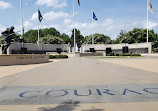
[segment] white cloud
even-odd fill
[[[35,21],[36,21],[38,17],[38,13],[37,12],[33,14],[30,20]]]
[[[157,27],[158,27],[158,23],[150,21],[149,22],[148,27],[149,29],[153,29]],[[143,23],[143,28],[147,28],[147,23],[148,22],[144,21],[143,21],[142,25]]]
[[[33,24],[29,21],[25,21],[24,24],[24,26],[25,32],[32,28],[33,28]]]
[[[66,6],[67,4],[66,0],[37,0],[36,3],[36,4],[41,6],[46,5],[48,7],[58,8],[62,8]]]
[[[64,18],[69,16],[69,14],[64,12],[56,12],[50,11],[52,12],[48,12],[43,15],[43,20],[50,21],[56,20],[56,19],[60,18]],[[37,12],[33,14],[30,20],[34,21],[38,20],[38,13]]]
[[[20,33],[19,34],[23,33],[21,31],[21,25],[15,25],[14,27],[14,29],[15,27],[14,32]]]
[[[105,28],[105,30],[106,32],[111,31],[119,30],[122,29],[122,26],[118,25],[114,24],[116,25],[113,24]]]
[[[26,32],[31,29],[33,29],[34,25],[35,24],[33,24],[29,21],[24,21],[24,32]],[[22,34],[22,30],[21,32],[22,28],[21,23],[20,25],[16,25],[14,26],[15,28],[15,32],[20,33],[18,34]]]
[[[8,2],[0,1],[0,9],[5,9],[12,8],[12,5]]]
[[[48,13],[44,14],[44,19],[46,19],[48,21],[52,21],[59,18],[68,17],[70,15],[68,13],[62,12],[56,12],[50,11],[52,12],[46,12]]]
[[[106,18],[102,24],[105,28],[106,27],[113,24],[115,22],[110,18],[107,19]]]
[[[112,37],[110,38],[114,39],[118,37],[118,36],[119,35],[115,34],[110,36]]]
[[[149,29],[152,29],[157,27],[158,25],[158,23],[154,22],[149,22]]]
[[[91,28],[91,24],[87,23],[76,23],[76,28],[83,29]]]
[[[64,22],[65,24],[69,24],[73,22],[72,21],[71,19],[65,19]]]
[[[28,27],[32,26],[32,23],[28,21],[25,21],[24,24],[24,26],[30,26]]]
[[[138,22],[133,22],[133,24],[132,24],[134,27],[138,25]]]
[[[3,31],[7,28],[5,27],[0,24],[0,31]]]

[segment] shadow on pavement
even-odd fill
[[[65,102],[53,108],[49,107],[45,107],[39,108],[39,111],[72,111],[76,108],[75,107],[79,106],[79,103],[81,102]]]
[[[49,107],[45,107],[39,108],[39,111],[75,111],[75,108],[78,107],[80,102],[73,102],[69,101],[71,102],[65,102],[53,108]],[[93,107],[91,109],[85,110],[81,110],[84,111],[106,111],[103,109],[97,109]]]
[[[81,110],[84,111],[106,111],[103,109],[99,109],[91,108],[93,109],[85,110]]]

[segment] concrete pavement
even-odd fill
[[[115,64],[113,63],[104,62],[97,60],[93,59],[79,58],[70,58],[72,59],[63,60],[53,64],[49,64],[36,68],[22,72],[16,74],[11,76],[5,77],[0,79],[1,89],[0,88],[1,95],[0,104],[9,105],[7,106],[0,107],[0,109],[14,110],[9,106],[14,104],[19,105],[13,107],[16,109],[21,104],[25,105],[26,109],[32,110],[53,111],[57,111],[62,108],[69,108],[61,111],[74,111],[78,110],[87,111],[102,111],[106,110],[110,111],[114,111],[115,108],[109,108],[109,106],[113,107],[114,106],[119,107],[116,109],[121,109],[121,111],[125,110],[126,111],[131,111],[130,104],[137,106],[133,110],[140,110],[144,111],[151,108],[151,111],[158,109],[157,104],[157,92],[158,84],[157,86],[158,80],[158,73],[147,71]],[[75,96],[74,90],[81,91],[80,94],[85,95],[92,93],[94,96],[89,95],[88,98]],[[63,98],[65,99],[57,98],[52,100],[48,97],[44,97],[47,95],[56,96],[63,95],[66,94]],[[99,98],[99,93],[97,89],[104,89],[101,93],[105,96]],[[63,91],[56,93],[52,92],[52,89],[54,92],[54,88]],[[127,99],[119,95],[128,94]],[[38,106],[26,106],[28,103],[37,105]],[[110,94],[118,95],[111,98]],[[40,93],[39,88],[44,92]],[[148,108],[143,109],[143,105]],[[66,93],[71,92],[70,96]],[[66,90],[67,88],[67,92],[62,90]],[[40,97],[37,100],[36,97]],[[72,102],[70,103],[66,103],[64,102]],[[21,94],[22,97],[18,96]],[[43,110],[42,105],[38,104],[43,104]],[[56,105],[53,103],[58,103]],[[135,104],[141,104],[139,105]]]

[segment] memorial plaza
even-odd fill
[[[0,66],[0,87],[3,89],[0,89],[1,94],[0,105],[1,103],[0,110],[13,111],[21,110],[26,111],[117,111],[154,111],[158,110],[157,93],[158,71],[157,67],[158,61],[158,54],[144,54],[143,57],[137,58],[116,58],[76,57],[71,55],[69,59],[56,59],[52,60],[48,63],[38,64],[22,65]]]
[[[0,0],[0,11],[1,15],[0,22],[0,111],[158,111],[158,29],[157,14],[158,0],[110,0],[26,0]]]

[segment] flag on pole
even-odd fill
[[[93,18],[94,20],[98,20],[94,12],[93,13]]]
[[[78,0],[78,4],[80,7],[80,1]]]
[[[43,18],[41,13],[39,9],[38,10],[38,17],[40,22],[41,22]]]
[[[152,5],[150,0],[148,0],[148,10],[153,13],[153,10]]]

